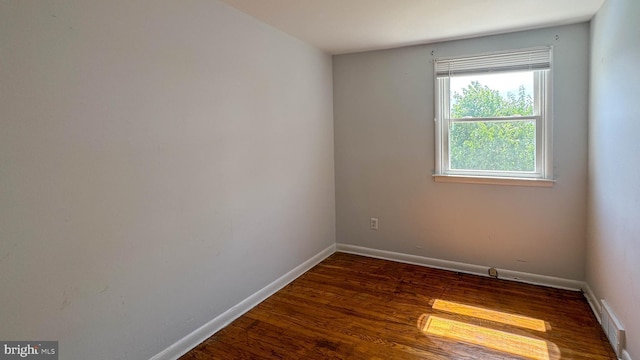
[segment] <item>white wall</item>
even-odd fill
[[[338,56],[334,56],[334,107],[336,166],[336,221],[338,242],[378,249],[583,281],[586,231],[587,122],[589,23],[427,45]],[[540,188],[440,183],[435,183],[431,175],[434,168],[434,99],[433,58],[530,47],[543,45],[554,45],[554,160],[557,182],[553,188]],[[369,230],[369,217],[379,217],[380,231]]]
[[[627,332],[627,352],[634,359],[640,359],[640,312],[637,305],[640,300],[640,168],[639,156],[640,152],[640,121],[640,102],[638,97],[640,93],[640,24],[638,20],[640,4],[637,0],[607,0],[592,22],[589,148],[589,230],[587,253],[587,281],[598,299],[606,299],[623,324]]]
[[[77,1],[5,0],[0,2],[0,290],[0,340],[60,340],[60,359],[147,359],[335,242],[335,226],[331,57],[215,0],[160,1]]]

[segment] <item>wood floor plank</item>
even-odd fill
[[[586,301],[581,293],[464,274],[341,253],[335,253],[315,267],[183,356],[181,360],[224,359],[529,359],[550,360],[575,359],[615,360],[615,356]]]

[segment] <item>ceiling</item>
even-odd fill
[[[258,19],[331,54],[340,54],[435,42],[581,22],[590,20],[605,0],[221,0],[226,3]]]

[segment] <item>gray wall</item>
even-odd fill
[[[587,281],[598,299],[606,299],[627,330],[627,349],[632,359],[640,359],[640,312],[637,305],[640,300],[640,168],[640,143],[638,135],[640,131],[640,68],[640,24],[638,20],[640,4],[637,0],[607,0],[592,22],[592,31],[589,145],[589,229],[587,253]]]
[[[0,2],[0,287],[0,340],[60,340],[60,359],[147,359],[335,242],[335,226],[331,57],[214,0],[160,1],[69,1],[11,0]]]
[[[334,56],[334,106],[336,173],[336,214],[337,242],[342,243],[429,257],[583,281],[586,230],[587,122],[589,23],[575,25],[427,45],[345,55]],[[433,58],[530,47],[542,45],[554,45],[554,160],[557,182],[553,188],[545,188],[435,183],[431,176],[434,169],[434,99]],[[379,217],[380,231],[369,230],[369,217]]]

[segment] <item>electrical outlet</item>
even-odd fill
[[[374,230],[378,230],[379,222],[378,218],[371,218],[370,221],[370,229]]]

